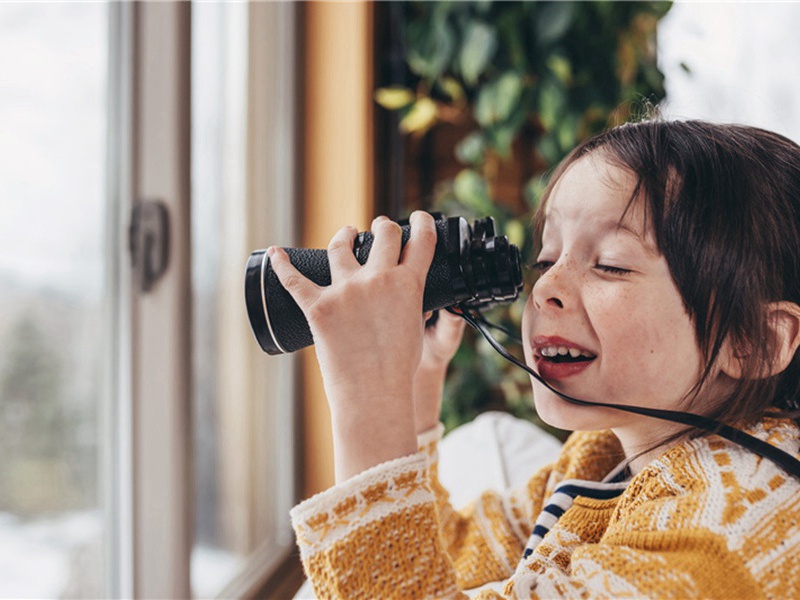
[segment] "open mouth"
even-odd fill
[[[560,345],[567,340],[544,338],[535,347],[535,356],[540,376],[550,380],[559,380],[578,375],[587,369],[597,356],[587,350],[570,345],[568,346]]]
[[[541,360],[556,364],[563,364],[587,362],[594,360],[597,356],[587,351],[573,347],[555,346],[542,346],[537,349],[536,354]]]
[[[532,348],[535,362],[538,368],[540,376],[550,380],[559,380],[578,375],[586,370],[598,356],[592,352],[565,338],[558,336],[539,335],[532,338]]]

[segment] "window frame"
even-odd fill
[[[109,454],[104,464],[110,596],[126,597],[192,597],[190,576],[194,518],[192,465],[191,258],[191,3],[110,3],[110,24],[108,170],[110,279],[116,298],[109,316],[115,336],[106,362],[111,374],[107,386],[114,401],[104,415]],[[290,3],[249,4],[247,191],[246,243],[252,250],[270,242],[293,246],[297,237],[296,197],[297,189],[297,9]],[[241,389],[250,391],[262,408],[258,416],[267,418],[263,434],[276,436],[275,460],[265,461],[255,450],[265,439],[251,434],[241,454],[252,457],[254,471],[275,484],[276,490],[265,524],[275,533],[250,554],[241,572],[219,593],[223,597],[250,597],[292,557],[294,544],[287,511],[297,501],[296,358],[283,356],[279,364],[262,354],[252,339],[243,340],[247,345],[249,380]],[[133,282],[128,245],[130,212],[137,199],[160,199],[168,208],[170,220],[170,257],[166,273],[150,292],[140,293]]]

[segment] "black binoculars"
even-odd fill
[[[459,305],[468,308],[480,308],[516,300],[523,285],[519,249],[504,236],[496,236],[494,220],[490,217],[476,220],[471,228],[463,217],[446,218],[435,214],[437,237],[435,253],[427,276],[423,300],[423,312]],[[262,349],[269,354],[281,354],[295,351],[313,344],[313,338],[306,320],[301,310],[281,284],[272,269],[266,250],[252,252],[247,262],[245,278],[246,307],[253,332]],[[330,285],[331,279],[327,250],[288,248],[287,253],[293,265],[306,277],[321,286]],[[358,233],[353,250],[359,264],[365,264],[374,240],[371,232]],[[409,240],[410,226],[407,221],[400,221],[403,246]]]

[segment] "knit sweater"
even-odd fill
[[[479,598],[653,598],[800,598],[800,482],[769,461],[714,435],[674,445],[626,483],[617,473],[622,454],[618,439],[610,432],[584,432],[571,435],[556,463],[539,471],[524,487],[505,494],[486,492],[461,511],[454,510],[437,478],[437,444],[442,428],[421,435],[419,453],[378,465],[296,506],[291,513],[304,568],[319,598],[390,598],[462,597],[461,591],[498,580],[506,583],[480,593]],[[766,419],[748,432],[797,456],[800,433],[791,421]]]

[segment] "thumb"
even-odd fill
[[[446,336],[450,337],[459,336],[463,333],[466,323],[464,319],[447,311],[444,310],[440,311],[440,316],[438,326]]]

